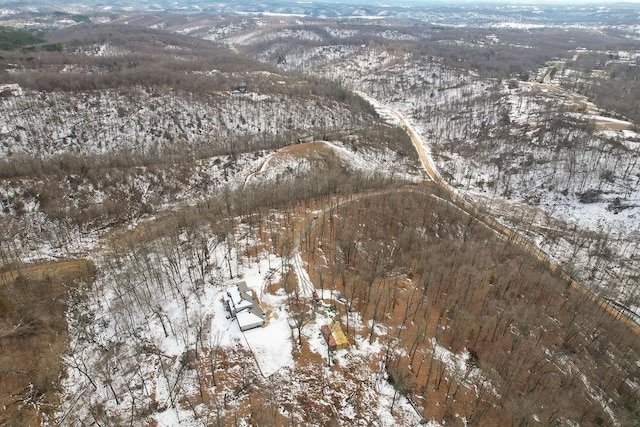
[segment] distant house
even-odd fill
[[[314,141],[314,137],[311,135],[309,136],[303,136],[299,138],[298,138],[297,142],[300,144],[305,143],[309,143]]]
[[[233,86],[231,91],[233,95],[234,94],[242,94],[246,93],[247,89],[247,86],[245,85],[235,85],[237,86]]]
[[[349,344],[347,339],[339,323],[333,323],[330,325],[325,325],[321,326],[321,332],[324,338],[327,343],[329,350],[333,351],[347,348]]]
[[[240,328],[243,331],[263,326],[264,324],[264,314],[259,305],[259,301],[255,298],[252,290],[248,288],[245,281],[241,281],[230,287],[225,296],[225,304],[227,309],[231,316],[237,320]]]

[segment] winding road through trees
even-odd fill
[[[381,116],[388,120],[401,125],[410,138],[417,152],[423,167],[430,179],[450,196],[451,200],[460,208],[507,240],[519,245],[549,267],[556,274],[569,285],[582,293],[593,302],[617,319],[627,325],[633,333],[640,336],[640,326],[624,312],[619,310],[608,301],[592,292],[574,279],[562,269],[562,267],[540,248],[516,230],[503,224],[493,217],[481,211],[461,195],[443,179],[438,172],[428,146],[412,124],[406,119],[402,113],[388,106],[384,105],[375,99],[362,92],[357,92],[357,94],[372,104]]]

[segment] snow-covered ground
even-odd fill
[[[186,150],[207,150],[211,152],[230,152],[234,149],[229,144],[237,144],[236,151],[245,151],[246,139],[254,138],[253,144],[268,142],[289,134],[291,141],[300,136],[323,132],[359,128],[366,118],[351,112],[346,106],[320,98],[302,98],[283,95],[276,96],[253,93],[234,95],[228,92],[202,96],[159,89],[137,87],[124,90],[111,90],[76,93],[59,92],[47,93],[20,91],[20,96],[9,97],[0,102],[0,159],[19,154],[47,157],[68,153],[79,155],[115,154],[131,150],[138,153],[159,153],[174,152],[178,143]]]
[[[253,245],[253,241],[239,235],[228,240],[237,244],[231,249],[203,230],[191,230],[165,236],[151,242],[134,247],[105,250],[97,261],[99,274],[93,288],[82,290],[72,302],[69,313],[70,349],[65,358],[67,370],[63,381],[62,406],[55,421],[69,426],[93,422],[115,424],[121,423],[196,426],[233,416],[249,423],[249,414],[243,411],[253,387],[278,389],[281,394],[276,398],[288,402],[286,416],[302,421],[308,408],[297,405],[308,367],[296,359],[297,344],[288,321],[287,295],[281,290],[271,293],[271,285],[278,282],[284,266],[282,258],[263,252],[256,258],[246,258],[244,244]],[[350,349],[341,351],[333,357],[338,367],[329,369],[321,364],[313,368],[324,377],[325,393],[313,394],[320,404],[340,413],[343,421],[388,426],[417,424],[421,419],[404,397],[398,395],[391,414],[391,403],[395,392],[383,373],[367,370],[365,361],[382,353],[382,346],[356,337]],[[223,307],[223,294],[240,276],[256,294],[266,315],[266,326],[243,332]],[[326,360],[326,348],[319,335],[319,327],[332,321],[333,314],[318,312],[316,320],[302,329],[311,349]],[[206,252],[181,244],[193,239],[194,231]],[[363,406],[352,399],[356,390],[367,404]],[[351,324],[359,325],[355,314]],[[351,381],[355,371],[359,380]]]
[[[126,180],[117,180],[118,170],[109,171],[110,180],[104,183],[89,176],[71,174],[58,184],[45,176],[4,180],[0,189],[4,218],[13,220],[21,238],[4,240],[5,252],[23,261],[36,261],[64,256],[84,256],[95,260],[98,272],[95,284],[73,296],[68,316],[70,337],[60,410],[55,422],[76,426],[88,423],[113,424],[202,425],[244,410],[254,387],[272,387],[274,382],[289,391],[282,396],[292,402],[301,396],[299,386],[305,373],[295,358],[297,344],[290,326],[286,294],[268,292],[267,286],[279,280],[283,262],[276,255],[259,252],[259,259],[246,257],[244,245],[256,244],[242,229],[222,244],[218,235],[206,230],[178,232],[132,246],[106,243],[111,227],[96,229],[95,225],[55,219],[41,196],[57,184],[75,209],[116,200],[112,191],[140,197],[139,203],[154,206],[154,212],[134,215],[123,220],[132,234],[157,220],[165,212],[206,201],[224,189],[232,191],[268,182],[285,182],[308,173],[317,166],[303,143],[295,147],[207,157],[171,171],[142,165],[127,171]],[[401,395],[390,412],[393,389],[385,380],[362,368],[363,362],[376,354],[364,349],[340,361],[341,369],[326,370],[326,378],[341,385],[330,390],[320,404],[344,414],[344,422],[382,425],[415,424],[420,418]],[[308,143],[322,149],[322,159],[333,159],[338,167],[370,174],[372,166],[376,171],[374,176],[419,181],[421,175],[411,159],[358,136],[356,145],[337,140]],[[266,313],[266,326],[244,332],[227,315],[222,303],[223,296],[239,275],[256,292]],[[62,141],[58,151],[45,146],[40,155],[55,155],[80,148],[90,154],[117,148],[100,145],[97,135],[107,126],[117,133],[123,129],[105,119],[102,124],[96,123],[95,134],[81,141]],[[32,93],[4,105],[7,114],[14,114],[18,103],[35,101]],[[45,132],[41,130],[7,122],[4,132]],[[356,385],[366,393],[366,405],[355,404],[350,398]],[[246,101],[262,110],[271,100],[247,96]],[[110,93],[90,98],[103,106],[114,105]],[[294,419],[303,419],[302,403],[284,414]],[[318,323],[303,328],[304,338],[317,334]],[[31,150],[19,137],[10,149]],[[126,115],[112,118],[125,128]],[[349,367],[360,366],[356,382]],[[189,109],[184,118],[198,116],[195,109]],[[132,142],[124,136],[120,140],[125,148]],[[50,110],[41,114],[57,116],[62,112]],[[55,125],[47,131],[65,132]],[[249,413],[239,415],[248,423]],[[160,104],[152,109],[164,111]]]
[[[103,244],[104,233],[65,222],[65,227],[54,227],[44,211],[39,191],[27,191],[25,183],[43,188],[51,184],[44,179],[2,181],[0,203],[5,216],[13,216],[17,235],[4,234],[3,250],[26,262],[82,254],[96,260],[98,272],[95,285],[74,295],[69,312],[70,341],[57,424],[209,425],[238,416],[240,424],[257,424],[247,409],[257,388],[266,401],[274,404],[278,415],[308,426],[303,399],[310,389],[327,417],[338,417],[339,423],[384,426],[417,424],[422,421],[406,397],[396,395],[383,366],[369,368],[369,361],[381,358],[385,345],[357,334],[367,328],[356,313],[348,314],[353,330],[350,349],[328,355],[319,327],[336,320],[323,303],[315,312],[316,319],[301,330],[306,344],[322,362],[309,368],[299,357],[297,339],[291,327],[287,294],[269,289],[289,265],[294,269],[302,296],[309,299],[315,289],[298,247],[288,261],[263,250],[238,227],[223,240],[208,228],[169,233],[134,247]],[[639,200],[637,155],[639,136],[624,123],[597,116],[589,118],[626,127],[619,131],[588,132],[572,123],[552,122],[547,105],[530,85],[514,88],[432,62],[417,62],[414,56],[361,45],[305,46],[284,52],[282,66],[291,69],[307,68],[381,100],[380,113],[400,111],[423,138],[425,148],[455,192],[475,201],[505,221],[523,220],[518,226],[555,258],[572,266],[596,288],[607,288],[614,299],[634,301],[636,288],[624,275],[637,270]],[[208,143],[210,150],[228,152],[230,141],[267,135],[276,139],[284,131],[294,135],[349,129],[362,125],[369,118],[352,114],[346,106],[287,95],[215,93],[203,97],[133,87],[131,91],[85,92],[74,97],[58,93],[40,94],[21,90],[0,104],[0,158],[22,154],[46,158],[62,154],[105,155],[134,149],[143,152],[170,150],[177,139],[193,147]],[[313,160],[281,150],[262,150],[200,157],[179,177],[142,166],[130,173],[124,193],[140,192],[140,203],[157,206],[158,213],[204,201],[211,195],[268,181],[277,183],[304,175],[314,168]],[[414,164],[389,148],[346,144],[343,140],[319,142],[348,169],[414,181],[422,179]],[[223,294],[240,276],[259,297],[267,318],[265,327],[243,332],[222,306]],[[242,33],[243,23],[234,28],[208,30],[211,39],[224,38],[233,47],[290,39],[316,43],[322,40],[320,32],[306,29]],[[76,200],[99,204],[110,200],[109,183],[99,184],[84,176],[71,174],[62,186]],[[454,375],[486,382],[479,369],[469,370],[467,350],[455,355],[433,339],[432,352]],[[389,29],[379,35],[388,40],[414,40],[412,35]],[[125,221],[132,228],[156,217],[138,212]],[[570,235],[572,226],[603,238],[593,241]],[[105,44],[88,53],[103,56],[121,54]],[[624,267],[605,263],[593,253],[626,260]],[[354,37],[353,32],[323,29],[338,38]],[[208,28],[184,26],[183,33],[199,32]],[[591,389],[593,398],[608,407],[596,389]],[[263,51],[265,61],[281,47]],[[399,124],[398,115],[387,114],[390,123]],[[582,123],[580,114],[561,116]],[[165,187],[179,188],[175,195],[166,194]],[[380,336],[387,334],[383,325],[375,325]],[[566,143],[550,148],[551,141]]]

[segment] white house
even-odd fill
[[[240,329],[243,331],[263,326],[264,322],[264,314],[252,290],[247,287],[246,282],[242,281],[232,286],[227,292],[225,296],[225,304],[228,311],[238,322]]]

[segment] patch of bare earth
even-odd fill
[[[278,151],[274,159],[289,156],[296,158],[303,158],[315,163],[319,162],[325,165],[328,169],[333,170],[343,166],[341,160],[332,149],[326,144],[320,141],[316,141],[314,142],[302,143],[285,147]]]

